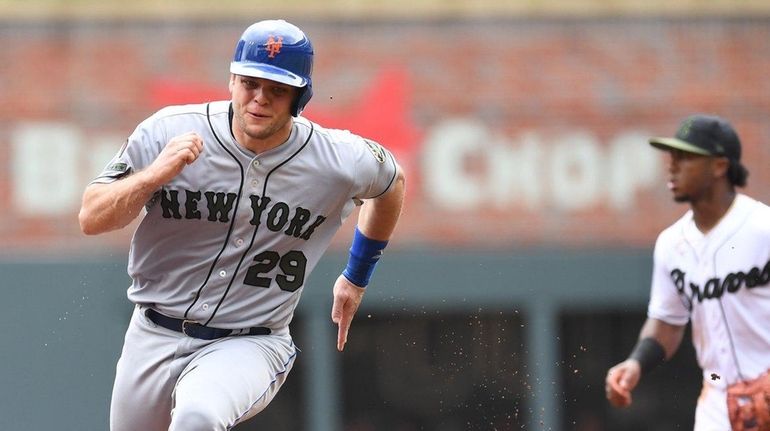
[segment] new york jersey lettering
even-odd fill
[[[202,219],[204,213],[208,222],[229,223],[231,219],[237,197],[236,193],[230,193],[207,191],[198,191],[165,189],[160,192],[160,202],[163,218],[170,219]],[[263,224],[272,232],[282,232],[286,235],[305,240],[309,240],[316,229],[326,220],[327,216],[314,214],[309,210],[299,206],[293,207],[285,202],[279,201],[273,202],[271,198],[266,196],[249,195],[251,212],[250,224],[257,227]],[[180,195],[184,195],[184,205],[182,205]]]

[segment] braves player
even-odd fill
[[[695,414],[695,431],[731,430],[727,404],[728,388],[761,376],[770,368],[770,234],[770,207],[747,196],[736,192],[735,188],[745,186],[748,173],[740,161],[741,144],[732,126],[724,119],[710,115],[696,114],[684,120],[674,138],[651,138],[650,145],[670,152],[668,186],[676,202],[688,202],[691,210],[660,234],[655,245],[651,292],[647,319],[640,332],[639,341],[628,359],[611,368],[606,377],[606,395],[612,405],[624,407],[632,403],[631,393],[645,373],[674,354],[681,342],[687,323],[691,323],[692,339],[704,379]],[[745,427],[733,423],[732,429],[768,429]],[[756,418],[749,421],[756,425]]]
[[[230,68],[231,100],[164,108],[140,123],[121,150],[85,190],[79,220],[84,234],[98,234],[124,227],[145,210],[132,240],[127,270],[133,280],[127,296],[135,305],[117,368],[111,405],[110,426],[113,431],[160,430],[226,430],[260,412],[273,398],[293,366],[298,350],[292,342],[289,325],[307,279],[346,217],[361,204],[348,264],[333,286],[332,321],[338,324],[337,349],[343,351],[351,322],[378,260],[399,219],[404,193],[404,176],[392,154],[377,143],[345,131],[324,128],[299,115],[312,96],[313,45],[301,29],[282,20],[268,20],[250,25],[238,41]]]

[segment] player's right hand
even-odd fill
[[[182,135],[176,136],[170,140],[147,170],[152,172],[155,180],[159,185],[165,184],[178,175],[186,165],[193,163],[199,156],[203,150],[203,140],[199,134],[194,132],[189,132]]]
[[[615,407],[628,407],[632,402],[632,398],[631,393],[638,383],[641,376],[641,368],[638,361],[634,359],[629,359],[616,365],[608,371],[605,382],[606,399]]]

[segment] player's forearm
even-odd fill
[[[395,228],[401,213],[405,192],[405,177],[402,170],[399,169],[395,182],[390,190],[385,194],[377,198],[368,200],[364,203],[360,211],[358,221],[358,229],[367,237],[376,240],[385,241],[389,240]]]
[[[350,249],[350,256],[345,269],[342,274],[349,282],[361,288],[366,287],[374,271],[375,267],[393,232],[400,215],[405,192],[405,181],[403,173],[399,170],[395,182],[389,191],[382,196],[368,200],[364,204],[359,214],[358,225]]]
[[[642,339],[649,337],[654,338],[664,349],[666,359],[670,359],[676,352],[682,342],[685,331],[685,326],[672,325],[656,319],[648,318],[641,330],[639,338]]]
[[[139,172],[135,174],[109,184],[93,184],[87,187],[84,193],[79,218],[81,229],[86,235],[94,235],[122,228],[127,225],[138,216],[140,211],[158,187],[145,172]]]

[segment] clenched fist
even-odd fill
[[[186,165],[191,164],[197,160],[203,150],[203,141],[200,135],[194,132],[189,132],[172,138],[163,149],[155,160],[147,169],[153,174],[155,181],[159,184],[165,184],[178,175]]]

